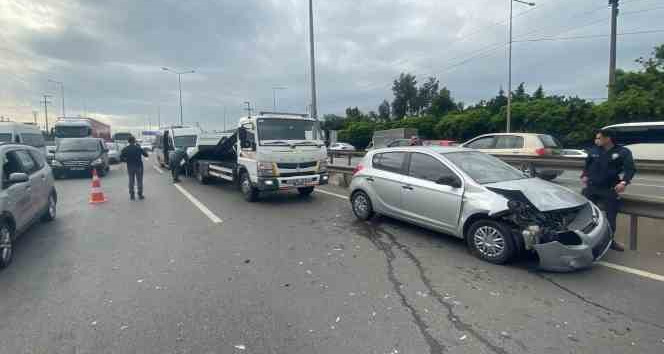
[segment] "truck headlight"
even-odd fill
[[[276,170],[274,163],[268,162],[258,162],[257,167],[258,176],[263,177],[270,177],[275,176],[277,175]]]
[[[100,158],[95,159],[92,163],[94,165],[98,165],[103,163],[103,160]]]
[[[318,170],[320,172],[326,172],[327,170],[327,161],[325,160],[321,160],[319,161]]]

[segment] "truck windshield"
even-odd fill
[[[315,145],[314,141],[322,139],[322,135],[316,122],[308,120],[284,119],[258,119],[258,133],[259,139],[262,145],[281,144],[288,144],[298,140],[297,144],[309,142]]]
[[[196,142],[197,136],[193,135],[188,135],[184,136],[176,136],[174,139],[174,143],[176,148],[187,148],[196,146]]]
[[[79,138],[86,137],[90,136],[91,132],[90,127],[84,126],[56,126],[55,129],[55,136],[58,138]]]
[[[57,152],[93,152],[98,150],[100,145],[98,140],[94,139],[64,139],[59,142],[57,148]]]

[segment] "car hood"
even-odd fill
[[[56,152],[55,156],[56,160],[60,161],[83,160],[93,160],[99,157],[101,153],[97,151],[93,152],[87,151],[83,151],[79,152]]]
[[[588,202],[585,197],[564,187],[536,178],[529,178],[527,179],[517,180],[493,183],[484,185],[487,189],[507,197],[502,191],[512,192],[516,191],[520,192],[539,210],[543,212],[561,209],[573,208],[581,206]]]

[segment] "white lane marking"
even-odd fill
[[[349,198],[350,197],[346,196],[330,192],[322,190],[323,189],[315,189],[315,192],[318,192],[336,197],[342,199],[348,200]]]
[[[156,165],[153,165],[153,167],[159,174],[163,174],[164,172],[163,170]]]
[[[644,184],[636,182],[631,183],[632,186],[651,187],[656,188],[664,188],[664,185],[658,185]],[[581,184],[581,183],[580,179],[566,178],[560,178],[560,177],[557,179],[565,181],[569,181],[578,182],[580,186]]]
[[[664,276],[637,269],[602,261],[598,261],[597,264],[616,270],[636,275],[657,281],[664,282]]]
[[[192,195],[188,191],[178,184],[173,185],[193,204],[215,224],[219,224],[223,222],[222,220],[213,213],[202,203]]]

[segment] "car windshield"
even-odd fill
[[[444,153],[443,155],[469,176],[478,183],[484,184],[529,178],[524,173],[505,163],[499,159],[490,155],[479,152],[471,151]]]
[[[174,143],[176,148],[187,148],[196,146],[196,144],[197,136],[193,135],[185,135],[181,136],[176,136],[174,139]]]
[[[0,133],[0,142],[4,143],[8,142],[12,142],[12,134],[10,133]]]
[[[55,136],[59,138],[66,138],[87,137],[90,135],[90,127],[86,126],[59,126],[55,128]]]
[[[307,120],[284,119],[258,119],[258,132],[259,138],[262,144],[289,144],[283,141],[302,141],[302,143],[307,143],[316,144],[315,140],[320,140],[322,135],[315,121]]]
[[[65,139],[60,141],[57,147],[57,152],[91,152],[98,151],[99,147],[99,141],[94,139]]]

